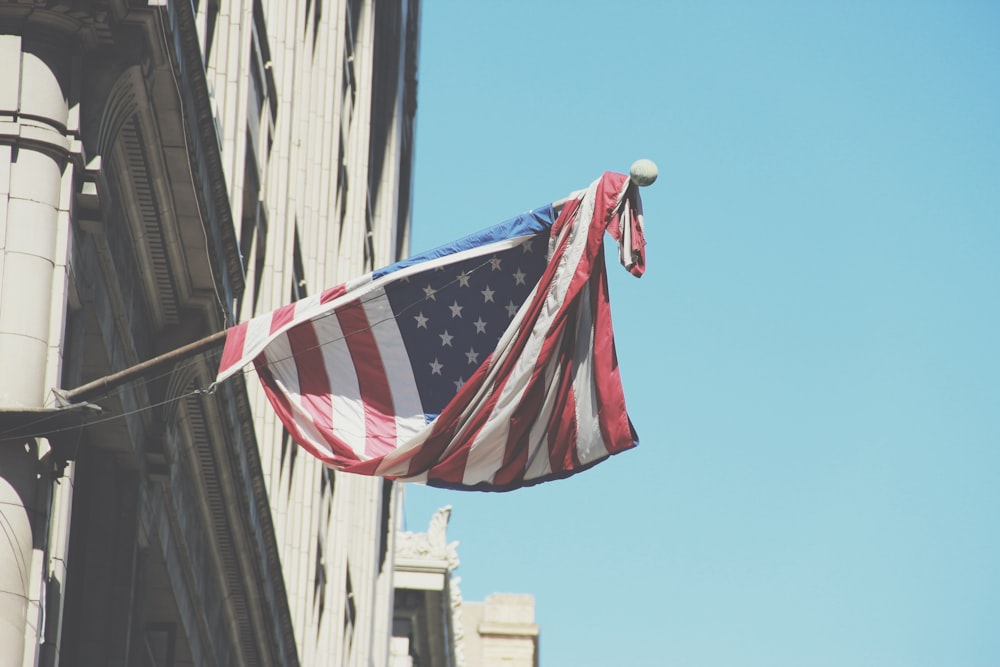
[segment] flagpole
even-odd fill
[[[125,369],[94,380],[71,390],[57,392],[61,399],[68,403],[83,402],[102,395],[116,388],[170,364],[181,361],[224,344],[227,331],[225,329]],[[639,159],[632,164],[629,172],[630,180],[638,186],[643,187],[650,185],[658,178],[658,167],[653,161],[646,159]],[[572,196],[551,203],[557,213]]]
[[[125,369],[97,379],[68,391],[58,393],[68,403],[83,402],[104,394],[111,390],[170,364],[178,362],[224,344],[227,330],[225,329]]]

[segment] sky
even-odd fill
[[[531,593],[541,631],[542,666],[980,666],[1000,662],[1000,2],[838,2],[504,1],[425,0],[422,7],[412,252],[427,249],[582,189],[606,170],[626,172],[634,160],[648,157],[659,165],[659,181],[642,191],[647,235],[647,274],[637,281],[609,255],[612,310],[626,401],[641,444],[569,479],[500,495],[406,486],[405,528],[422,532],[437,507],[452,506],[448,537],[458,542],[460,589],[468,601],[498,592]]]

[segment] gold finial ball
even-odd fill
[[[658,169],[656,164],[652,161],[648,159],[639,159],[632,164],[630,170],[630,179],[639,186],[647,186],[652,184],[658,178]]]

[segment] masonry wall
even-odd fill
[[[87,399],[105,412],[81,428],[55,428],[64,390],[82,385],[399,258],[408,240],[419,7],[417,1],[113,0],[31,3],[0,0],[0,368],[0,435],[34,409],[41,415],[29,435],[0,441],[0,503],[16,549],[0,551],[0,665],[386,664],[389,649],[393,531],[399,502],[390,483],[335,474],[300,452],[274,418],[251,371],[210,390],[218,349]]]

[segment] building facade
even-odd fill
[[[419,12],[418,0],[0,0],[0,524],[0,665],[381,665],[389,663],[395,516],[401,503],[393,484],[334,473],[298,451],[272,413],[251,370],[214,387],[217,346],[117,386],[87,384],[202,339],[229,326],[400,258],[408,247]]]
[[[498,593],[488,596],[484,602],[464,601],[460,588],[461,578],[454,575],[460,563],[457,550],[458,541],[448,542],[447,530],[452,508],[446,505],[431,518],[426,532],[397,531],[394,574],[395,602],[390,667],[539,667],[539,627],[535,622],[533,595]]]

